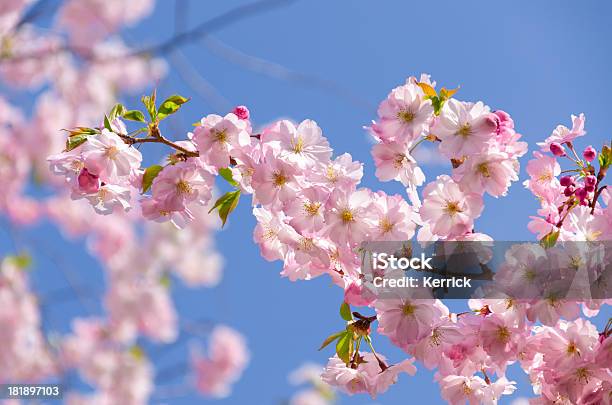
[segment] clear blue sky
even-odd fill
[[[240,51],[282,65],[291,70],[319,78],[298,83],[280,80],[244,69],[198,42],[182,48],[194,67],[232,105],[247,104],[257,125],[282,117],[313,119],[320,124],[337,154],[348,152],[365,164],[364,186],[401,193],[400,185],[376,182],[368,137],[361,127],[375,117],[375,107],[395,85],[403,83],[406,77],[428,71],[439,84],[449,87],[462,86],[457,98],[464,100],[482,100],[493,108],[509,111],[530,147],[547,136],[558,123],[569,125],[569,114],[584,112],[587,116],[588,142],[598,149],[605,140],[610,140],[609,109],[612,26],[608,23],[612,5],[606,2],[535,1],[448,1],[426,2],[353,0],[349,1],[304,1],[242,21],[215,34],[215,38]],[[296,390],[287,383],[286,375],[304,361],[325,362],[331,350],[316,352],[322,338],[342,327],[337,311],[342,295],[325,277],[309,282],[292,283],[279,277],[280,263],[268,263],[261,258],[251,236],[255,222],[246,198],[216,240],[226,260],[224,279],[217,289],[189,290],[174,282],[173,296],[181,314],[188,318],[225,322],[247,335],[253,360],[225,404],[278,404]],[[488,199],[484,215],[477,222],[478,229],[500,240],[533,239],[525,226],[539,205],[519,183],[515,183],[506,199]],[[45,223],[25,233],[27,237],[43,240],[49,249],[55,249],[78,274],[83,283],[93,283],[92,292],[101,294],[99,265],[84,252],[84,242],[63,242],[57,230]],[[365,396],[341,397],[341,404],[435,404],[442,403],[431,373],[420,367],[416,377],[406,378],[375,402]],[[218,111],[219,103],[204,99],[178,76],[171,64],[170,76],[158,86],[162,94],[179,93],[193,98],[175,121],[186,130],[203,115]],[[141,35],[150,45],[170,36],[174,28],[174,1],[158,1],[156,12],[136,29],[128,30],[128,40],[135,45],[142,45]],[[245,1],[192,1],[183,17],[191,27]],[[32,275],[36,288],[45,292],[66,284],[61,274],[45,256],[34,252],[36,268]],[[75,300],[50,307],[50,329],[67,331],[69,317],[85,314]],[[183,361],[186,349],[185,343],[165,353],[161,368]],[[518,393],[528,397],[531,393],[524,373],[515,371],[509,375],[520,383]],[[393,361],[402,358],[381,336],[377,346]],[[207,402],[196,395],[166,402],[176,405]],[[0,254],[11,250],[5,233],[0,231]],[[433,165],[424,167],[430,180],[445,167]],[[464,302],[452,302],[451,309],[465,309]],[[524,168],[529,156],[522,158],[521,181],[525,179]]]

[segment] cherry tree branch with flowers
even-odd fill
[[[159,133],[159,121],[177,112],[187,99],[175,94],[156,106],[155,93],[141,100],[150,119],[147,123],[143,112],[116,105],[99,128],[80,127],[70,132],[65,151],[48,159],[54,172],[63,176],[75,199],[87,199],[101,215],[127,211],[136,199],[140,216],[148,220],[172,223],[185,230],[197,218],[196,207],[210,203],[215,176],[220,176],[235,188],[213,204],[224,224],[243,194],[253,194],[253,213],[257,220],[254,237],[264,259],[284,261],[282,275],[292,280],[308,280],[326,273],[345,292],[340,314],[347,326],[324,341],[321,349],[334,342],[336,354],[329,360],[321,379],[349,394],[368,392],[373,398],[397,382],[399,374],[416,374],[415,360],[435,369],[443,398],[452,404],[473,403],[492,404],[515,390],[515,383],[505,377],[506,366],[519,361],[543,401],[568,401],[572,403],[594,403],[608,399],[611,385],[609,327],[600,334],[590,322],[579,317],[581,305],[585,316],[594,316],[609,300],[469,300],[470,311],[452,314],[443,302],[420,294],[412,298],[382,299],[368,294],[360,267],[359,244],[368,241],[410,240],[416,235],[418,241],[493,241],[489,236],[474,229],[474,220],[482,214],[484,193],[497,198],[506,196],[512,183],[519,180],[519,158],[528,151],[510,116],[502,110],[493,111],[481,102],[463,102],[454,98],[456,90],[438,89],[426,74],[392,90],[378,108],[378,119],[368,128],[377,142],[372,149],[378,180],[402,182],[409,198],[359,187],[364,168],[347,153],[332,159],[333,151],[316,122],[280,120],[254,134],[248,108],[240,106],[224,116],[213,114],[203,117],[184,141],[170,142]],[[584,116],[573,117],[573,129],[559,125],[526,167],[531,179],[524,183],[540,200],[543,206],[528,228],[539,235],[540,245],[517,247],[513,254],[539,255],[560,241],[611,240],[610,194],[604,182],[612,157],[608,144],[599,153],[589,145],[580,158],[574,148],[575,139],[584,135]],[[419,192],[427,179],[411,153],[423,142],[436,143],[441,154],[452,162],[452,173],[436,177]],[[166,165],[141,168],[142,155],[133,147],[134,143],[163,143],[176,151],[168,156]],[[413,357],[394,364],[374,349],[371,324],[378,321],[378,332]],[[147,134],[142,139],[128,133],[123,118],[146,124],[134,132]],[[557,157],[570,159],[574,175],[557,178],[561,172]],[[376,315],[368,316],[350,310],[350,305],[372,308]],[[569,148],[575,158],[568,157],[563,147]],[[371,351],[361,350],[365,342]]]

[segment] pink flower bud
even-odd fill
[[[595,186],[587,185],[586,184],[585,189],[588,193],[591,193],[595,191]]]
[[[583,187],[580,187],[575,190],[575,194],[581,201],[585,200],[588,194],[587,190]]]
[[[498,133],[499,132],[501,123],[499,118],[496,114],[492,113],[486,117],[482,123],[482,129],[485,131],[490,132],[494,132]]]
[[[562,145],[556,142],[554,142],[550,144],[550,151],[556,156],[561,157],[566,156],[565,150],[564,149]]]
[[[585,186],[595,186],[596,182],[597,184],[597,179],[594,175],[590,175],[586,177],[584,182],[585,184]]]
[[[98,193],[100,186],[100,181],[98,176],[93,174],[89,172],[87,168],[83,168],[79,174],[77,179],[80,191],[89,194]]]
[[[586,161],[591,162],[595,159],[597,155],[597,151],[590,145],[589,146],[585,148],[583,152],[583,156]]]
[[[505,124],[512,122],[512,120],[509,114],[506,112],[502,110],[498,110],[493,113],[499,118],[499,120],[502,125]]]
[[[242,105],[234,108],[233,112],[238,118],[242,120],[246,120],[250,118],[250,113],[247,107]]]
[[[567,187],[574,184],[574,179],[570,176],[564,176],[560,178],[560,182],[561,186]]]
[[[564,190],[564,195],[567,197],[569,197],[574,194],[575,189],[573,185],[568,185]]]

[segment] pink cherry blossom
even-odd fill
[[[157,176],[153,182],[151,189],[153,198],[157,201],[164,202],[164,206],[171,211],[181,211],[190,203],[195,202],[204,205],[212,198],[212,187],[214,182],[213,175],[189,161],[166,166]]]
[[[442,140],[439,147],[441,152],[446,156],[450,158],[460,158],[465,155],[470,155],[483,152],[487,150],[489,141],[491,141],[497,129],[496,118],[491,117],[489,108],[481,102],[473,103],[467,103],[458,101],[454,99],[450,99],[444,104],[440,116],[432,130],[435,135]]]
[[[425,180],[425,177],[421,169],[417,165],[417,161],[410,155],[410,144],[393,142],[387,143],[382,142],[373,147],[372,152],[377,169],[375,174],[379,180],[384,181],[396,180],[401,182],[405,186],[413,185],[418,186],[422,185]]]
[[[246,146],[250,144],[250,136],[247,130],[247,123],[243,120],[239,119],[235,114],[230,113],[223,117],[213,114],[207,116],[201,119],[200,125],[195,128],[193,139],[205,162],[217,168],[224,168],[230,166],[230,151]]]
[[[272,152],[268,151],[264,161],[258,166],[252,176],[252,186],[255,191],[254,195],[258,202],[265,205],[289,201],[296,196],[299,188],[298,176],[299,172],[297,168],[281,159],[273,156]]]
[[[231,391],[231,385],[239,378],[249,361],[250,356],[246,344],[245,339],[236,331],[226,326],[215,326],[210,336],[208,351],[206,357],[196,352],[192,353],[192,364],[195,380],[197,390],[204,395],[219,398],[225,397],[229,395]]]
[[[298,231],[304,233],[316,233],[324,227],[325,223],[324,214],[327,201],[329,197],[329,193],[322,187],[311,187],[302,190],[296,198],[288,201],[286,205],[285,212],[291,217],[290,224]]]
[[[329,161],[332,151],[326,138],[323,137],[321,128],[313,120],[304,120],[296,127],[291,121],[283,120],[276,123],[262,133],[262,139],[266,142],[278,142],[281,151],[279,157],[284,159],[302,169],[310,167],[319,162],[325,163]]]
[[[450,405],[465,405],[467,403],[474,405],[482,403],[484,396],[484,389],[486,385],[485,381],[480,377],[476,376],[469,377],[458,375],[449,375],[439,380],[442,398],[447,401]]]
[[[511,183],[518,180],[518,161],[510,158],[504,153],[494,152],[471,156],[467,161],[458,167],[453,174],[453,178],[464,190],[482,194],[486,192],[495,197],[505,196]]]
[[[571,115],[572,123],[572,128],[571,130],[562,125],[558,125],[551,135],[543,142],[536,144],[541,147],[541,152],[548,152],[552,143],[562,144],[574,141],[577,137],[583,136],[587,133],[584,129],[585,117],[582,113],[579,116]]]
[[[420,87],[415,84],[410,82],[405,85],[393,89],[386,99],[381,103],[378,109],[379,122],[374,123],[372,130],[375,136],[385,141],[394,141],[398,143],[404,143],[408,141],[412,141],[419,137],[428,127],[433,117],[433,107],[430,100],[426,99],[424,94]]]
[[[416,374],[416,369],[412,363],[414,359],[408,359],[399,364],[390,366],[384,370],[382,370],[377,360],[372,353],[360,353],[363,357],[365,362],[359,364],[357,368],[350,368],[341,360],[336,356],[330,358],[328,363],[322,376],[322,380],[326,383],[350,395],[366,392],[374,399],[378,394],[386,391],[392,384],[396,383],[399,373],[404,372],[410,375]],[[385,361],[384,356],[379,356],[380,360]]]
[[[353,161],[350,154],[346,153],[337,157],[332,161],[326,164],[317,166],[313,172],[309,174],[309,180],[316,184],[323,185],[331,189],[338,187],[348,189],[355,188],[360,182],[363,176],[363,165],[359,162]]]
[[[142,156],[140,152],[127,144],[116,134],[105,129],[103,129],[101,134],[88,137],[83,149],[83,158],[86,166],[90,172],[98,176],[102,181],[110,183],[117,181],[119,177],[124,177],[130,175],[132,171],[138,169],[142,161]]]
[[[383,240],[396,241],[410,240],[414,235],[419,218],[410,205],[399,195],[389,196],[382,192],[374,193],[372,204],[369,211],[371,220],[377,227],[372,232],[372,236],[373,240],[379,241]]]
[[[442,317],[445,309],[443,305],[435,300],[427,299],[408,299],[400,298],[394,299],[387,298],[383,299],[379,299],[374,303],[374,307],[378,316],[379,326],[379,332],[389,337],[394,344],[400,347],[405,347],[409,344],[417,342],[427,336],[432,332],[435,321]]]
[[[76,199],[83,197],[87,199],[92,205],[95,211],[100,214],[107,215],[117,211],[125,211],[131,209],[131,189],[126,187],[112,184],[106,184],[101,186],[100,186],[97,192],[92,194],[87,194],[83,196],[73,194],[71,198]]]
[[[356,244],[364,240],[374,225],[369,218],[369,213],[371,201],[371,192],[366,189],[362,189],[348,192],[337,189],[331,194],[329,202],[329,206],[325,213],[325,219],[327,226],[326,233],[332,241],[342,244]]]
[[[478,194],[472,193],[466,193],[461,190],[458,184],[446,175],[438,176],[436,181],[428,184],[423,191],[423,205],[420,209],[420,215],[422,220],[430,224],[433,233],[444,237],[460,235],[472,230],[474,219],[480,215],[483,207],[482,199]]]

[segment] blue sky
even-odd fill
[[[370,153],[371,143],[362,127],[375,118],[375,108],[391,88],[403,83],[407,76],[428,72],[441,85],[461,88],[456,98],[472,101],[481,100],[493,108],[510,112],[520,133],[531,146],[548,136],[557,123],[570,124],[569,115],[584,112],[587,116],[587,137],[579,146],[593,145],[598,149],[609,138],[609,97],[612,87],[608,74],[612,55],[609,43],[612,32],[608,19],[612,5],[606,2],[539,1],[471,2],[439,1],[435,3],[399,1],[374,2],[365,0],[339,1],[300,1],[289,6],[241,21],[216,33],[212,40],[194,42],[181,49],[193,68],[213,86],[228,105],[247,104],[257,125],[285,116],[299,121],[308,117],[318,122],[337,154],[348,152],[365,164],[364,186],[402,193],[398,184],[376,182]],[[343,326],[337,314],[342,292],[325,278],[295,284],[279,277],[280,263],[264,262],[252,240],[253,218],[246,198],[217,237],[218,245],[226,260],[224,279],[216,289],[187,290],[178,282],[173,284],[173,298],[185,318],[225,322],[246,334],[253,359],[230,397],[219,402],[225,404],[279,404],[295,390],[287,381],[286,375],[305,361],[325,362],[331,350],[316,352],[322,338]],[[533,239],[525,226],[538,205],[529,192],[516,182],[505,199],[488,198],[484,214],[477,222],[478,229],[500,240]],[[95,294],[100,294],[102,278],[98,264],[84,252],[84,241],[64,242],[56,229],[45,223],[22,234],[24,239],[35,239],[57,254]],[[417,376],[402,378],[399,384],[373,402],[366,396],[341,397],[341,404],[442,403],[431,373],[420,367]],[[192,98],[176,119],[175,125],[188,131],[190,124],[210,112],[223,113],[224,102],[202,97],[192,83],[185,83],[171,63],[169,77],[158,85],[161,95],[178,93]],[[138,27],[127,32],[126,39],[133,45],[153,44],[173,35],[175,2],[159,1],[155,13]],[[241,1],[179,1],[186,8],[183,19],[190,27],[245,2]],[[36,267],[32,274],[35,287],[44,292],[66,285],[62,275],[45,254],[34,251]],[[297,80],[282,80],[249,70],[235,61],[245,61],[236,51],[279,64],[296,73]],[[86,314],[74,299],[49,307],[49,329],[67,331],[69,317]],[[161,368],[182,362],[188,345],[180,344],[161,357]],[[379,336],[378,348],[392,360],[399,360],[402,355]],[[524,373],[513,371],[509,376],[519,381],[519,395],[531,395]],[[166,401],[172,404],[208,402],[194,395]],[[446,168],[437,164],[424,166],[430,180]],[[0,231],[0,254],[12,250],[6,234]],[[451,309],[463,310],[465,302],[450,302]],[[521,182],[526,177],[524,169],[529,156],[522,158]],[[20,97],[19,101],[28,106],[32,100]],[[236,50],[229,53],[218,41]]]

